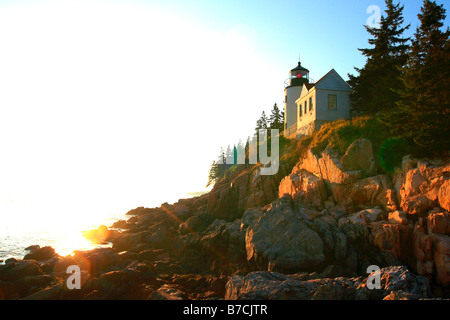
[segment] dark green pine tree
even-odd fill
[[[213,184],[214,184],[219,181],[224,177],[225,171],[226,156],[225,153],[221,147],[220,152],[220,154],[217,160],[218,161],[213,161],[209,171],[207,184],[206,187],[208,187]]]
[[[404,7],[399,4],[393,4],[393,0],[385,0],[386,5],[385,14],[381,17],[379,29],[365,26],[367,31],[372,37],[368,41],[372,48],[362,49],[358,49],[367,58],[365,66],[361,69],[355,68],[359,75],[356,76],[349,74],[349,83],[353,90],[351,97],[353,110],[358,113],[367,114],[374,114],[380,111],[390,110],[396,107],[396,102],[398,99],[398,95],[397,91],[402,88],[402,82],[399,78],[400,73],[399,69],[403,66],[407,59],[406,52],[408,48],[407,42],[410,40],[402,36],[404,32],[410,26],[402,27],[404,20],[402,15]]]
[[[265,113],[265,111],[262,111],[261,117],[257,120],[256,126],[255,130],[262,129],[267,129],[268,127],[268,119]]]
[[[214,160],[210,168],[208,176],[208,180],[206,186],[207,187],[208,187],[216,182],[216,177],[217,179],[216,173],[217,169],[217,165],[215,161]]]
[[[284,112],[280,111],[276,103],[275,103],[271,111],[271,113],[269,117],[269,127],[272,129],[278,129],[280,133],[283,131],[284,123]]]
[[[393,134],[407,139],[414,142],[417,154],[423,154],[448,152],[450,148],[450,43],[449,39],[450,33],[449,29],[442,31],[443,24],[446,14],[443,5],[437,5],[435,1],[425,0],[418,16],[421,24],[417,29],[408,54],[408,59],[402,70],[401,79],[405,88],[399,92],[398,110],[387,114],[384,120],[390,127]]]

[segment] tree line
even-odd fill
[[[365,27],[370,36],[369,41],[371,48],[358,49],[367,59],[365,64],[361,69],[355,68],[356,75],[349,74],[349,83],[353,90],[351,94],[352,109],[356,114],[374,115],[389,128],[391,134],[397,141],[409,146],[412,153],[420,154],[447,153],[450,148],[450,114],[449,110],[450,70],[450,53],[449,28],[442,30],[446,16],[446,9],[434,1],[424,0],[418,16],[419,24],[412,38],[403,36],[410,25],[404,26],[403,7],[400,3],[394,4],[392,0],[385,0],[386,7],[378,28]]]
[[[244,161],[243,165],[248,166],[250,165],[249,160],[249,150],[251,142],[251,139],[249,135],[244,145],[240,139],[238,143],[232,146],[228,145],[226,149],[220,147],[220,153],[216,160],[214,160],[210,168],[206,187],[214,184],[219,181],[234,169],[238,163],[238,154],[241,153],[244,155]],[[263,110],[260,117],[256,122],[255,131],[256,132],[260,129],[278,129],[280,133],[283,131],[284,125],[284,112],[280,110],[276,103],[275,103],[268,118],[266,114]],[[269,140],[270,138],[270,130],[269,132]]]

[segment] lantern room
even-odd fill
[[[290,76],[288,80],[285,82],[286,86],[301,86],[305,83],[309,83],[309,70],[301,66],[301,62],[298,62],[298,66],[290,70]]]

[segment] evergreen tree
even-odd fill
[[[275,103],[272,110],[271,109],[271,114],[269,117],[269,127],[272,129],[278,129],[280,133],[283,129],[284,125],[284,112],[281,112],[276,103]]]
[[[227,147],[226,154],[226,162],[227,168],[234,164],[234,158],[233,149],[232,149],[229,144]]]
[[[222,148],[220,150],[220,154],[217,160],[218,161],[213,161],[209,171],[207,184],[206,187],[208,187],[212,184],[214,184],[219,181],[224,177],[225,171],[226,157],[224,152]]]
[[[366,30],[372,37],[368,41],[372,48],[363,49],[359,49],[367,58],[365,66],[362,69],[354,68],[360,74],[356,76],[349,74],[349,83],[353,90],[351,97],[353,110],[360,113],[371,114],[395,108],[395,104],[398,99],[398,95],[397,91],[402,88],[402,82],[399,78],[400,73],[399,68],[403,66],[407,59],[407,52],[409,38],[403,38],[402,35],[410,26],[402,27],[404,19],[402,15],[404,7],[399,4],[394,5],[392,0],[385,0],[386,6],[385,15],[381,17],[380,28],[373,28],[365,26]]]
[[[217,164],[214,160],[210,168],[208,176],[208,180],[206,186],[207,187],[208,187],[212,184],[216,182],[217,175],[216,177]]]
[[[267,129],[268,127],[268,119],[265,113],[265,111],[262,111],[261,117],[257,120],[256,126],[255,130],[263,129]]]
[[[245,144],[245,152],[246,164],[250,164],[250,144],[251,140],[249,135],[248,137]]]
[[[418,16],[420,22],[413,39],[406,64],[402,69],[401,79],[405,88],[399,92],[398,110],[387,114],[384,120],[391,128],[393,134],[407,139],[414,142],[419,152],[429,153],[431,151],[439,152],[446,151],[450,149],[450,53],[449,29],[442,31],[443,22],[446,16],[445,11],[442,5],[437,5],[435,1],[425,0]]]

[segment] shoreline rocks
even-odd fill
[[[295,164],[286,164],[276,177],[261,176],[256,166],[235,177],[219,182],[210,193],[154,208],[139,207],[128,211],[126,220],[119,220],[110,227],[102,226],[85,234],[96,243],[111,243],[111,247],[76,252],[63,258],[51,247],[30,246],[24,259],[10,258],[0,265],[0,299],[153,299],[157,300],[198,299],[409,299],[449,298],[450,281],[450,215],[448,211],[450,168],[448,163],[404,158],[402,169],[391,175],[378,172],[369,140],[358,140],[349,147],[343,156],[328,148],[318,156],[310,150]],[[70,290],[67,286],[67,268],[73,265],[80,266],[81,290]],[[369,290],[367,268],[374,265],[381,268],[381,290]]]

